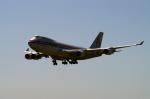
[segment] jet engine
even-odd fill
[[[110,55],[114,53],[115,52],[117,51],[113,48],[108,48],[110,49],[105,49],[103,50],[103,54],[108,55]]]
[[[42,56],[38,54],[25,54],[25,58],[29,60],[34,59],[32,60],[37,60],[42,58]]]

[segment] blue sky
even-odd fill
[[[1,46],[0,55],[0,99],[46,99],[50,98],[57,99],[75,99],[79,98],[86,99],[125,99],[150,99],[150,65],[149,58],[150,54],[149,52],[150,48],[149,44],[150,30],[150,12],[150,0],[0,0],[0,31],[1,37],[0,42]],[[27,42],[34,34],[45,36],[67,43],[85,47],[89,47],[99,31],[105,32],[102,46],[104,47],[127,44],[134,43],[141,40],[146,40],[143,46],[124,49],[124,51],[120,53],[116,53],[111,56],[105,56],[89,60],[80,61],[78,65],[70,65],[66,66],[60,65],[56,67],[53,66],[50,59],[44,59],[37,61],[28,61],[24,59],[24,50],[28,47]]]

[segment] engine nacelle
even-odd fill
[[[31,54],[25,54],[25,58],[29,60],[33,59],[31,58]]]
[[[33,59],[36,60],[41,59],[43,57],[41,55],[35,54],[25,54],[25,58],[29,60]]]
[[[108,55],[110,55],[114,53],[115,51],[115,49],[110,49],[112,48],[109,49],[105,49],[103,50],[103,54]]]

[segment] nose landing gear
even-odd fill
[[[52,60],[53,64],[54,65],[58,65],[56,60],[54,59]]]

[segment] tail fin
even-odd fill
[[[91,48],[100,48],[101,46],[102,41],[103,37],[103,32],[99,32],[99,33],[90,47]]]

